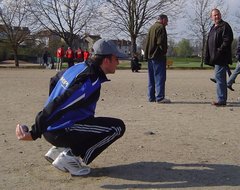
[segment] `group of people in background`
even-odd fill
[[[226,21],[222,20],[221,13],[219,9],[214,8],[211,12],[210,16],[213,22],[213,26],[211,28],[209,32],[206,44],[205,60],[204,61],[206,65],[209,65],[214,67],[215,74],[214,78],[209,79],[216,83],[216,101],[212,101],[212,105],[217,106],[225,106],[227,103],[227,88],[233,91],[235,90],[231,87],[240,71],[240,39],[239,37],[237,50],[236,55],[238,62],[235,70],[234,70],[232,74],[228,64],[232,64],[232,52],[231,47],[233,39],[233,32],[231,27]],[[147,37],[145,51],[145,58],[148,62],[148,102],[166,103],[170,103],[171,101],[165,98],[166,67],[167,40],[167,36],[166,27],[168,23],[168,17],[162,14],[149,30]],[[226,72],[229,76],[229,79],[227,80]]]
[[[74,65],[74,62],[78,63],[81,62],[88,60],[90,55],[89,51],[87,49],[83,50],[82,50],[80,46],[77,50],[74,51],[70,46],[65,52],[64,47],[63,45],[57,49],[56,54],[56,59],[57,57],[56,64],[56,71],[58,71],[62,70],[62,66],[64,61],[64,58],[67,59],[68,67],[69,68]],[[43,61],[43,67],[45,64],[47,68],[54,69],[54,59],[46,49],[42,57]]]
[[[62,70],[62,65],[64,57],[66,57],[67,58],[68,68],[72,67],[74,64],[74,62],[78,62],[77,63],[88,60],[90,55],[89,51],[87,49],[83,50],[82,50],[80,46],[75,52],[71,47],[70,48],[69,46],[65,53],[64,50],[64,46],[62,46],[57,49],[57,55],[56,53],[57,59],[57,65],[56,70],[58,71]]]

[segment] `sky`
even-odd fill
[[[189,23],[187,23],[187,20],[182,19],[182,16],[179,16],[176,20],[175,19],[173,24],[169,18],[169,24],[167,27],[168,34],[172,34],[173,35],[169,37],[176,42],[178,42],[184,38],[189,39],[191,40],[191,36],[189,35],[188,28]],[[231,26],[233,30],[234,34],[234,38],[237,38],[239,34],[240,37],[240,24],[239,20],[237,23],[235,15],[237,11],[240,13],[240,0],[223,0],[225,1],[225,5],[228,7],[228,11],[226,19],[225,16],[223,19],[228,22]],[[131,39],[127,36],[120,33],[117,37],[115,33],[113,34],[115,35],[110,37],[113,38],[115,37],[121,39],[125,39],[129,40]],[[191,8],[187,8],[187,7],[191,7],[190,4],[190,3],[195,0],[185,0],[187,1],[186,3],[187,5],[186,10],[190,12],[191,10]],[[105,32],[107,33],[101,34],[102,37],[107,38],[109,37],[109,33]],[[153,23],[156,21],[154,20],[151,22]],[[218,2],[220,1],[216,0],[214,1]],[[174,26],[174,27],[171,26],[175,25]],[[215,0],[210,0],[213,1]],[[237,32],[238,30],[238,34]]]
[[[238,0],[226,0],[227,5],[228,4],[231,9],[236,11],[237,9],[237,7],[238,9],[240,5],[240,1]]]
[[[240,23],[235,16],[235,15],[238,11],[240,14],[240,0],[225,0],[225,4],[228,8],[228,12],[226,16],[226,17],[222,18],[229,23],[233,30],[234,34],[234,38],[238,38],[236,37],[240,36]],[[182,19],[181,19],[177,21],[176,26],[173,30],[170,26],[169,29],[172,30],[178,34],[173,38],[175,38],[174,41],[179,41],[183,38],[189,39],[189,34],[186,32],[188,23],[186,23],[186,20]],[[189,4],[191,0],[188,0],[188,6]]]
[[[227,19],[229,19],[226,21],[230,22],[231,25],[231,21],[234,20],[236,23],[236,18],[233,16],[238,12],[239,14],[240,10],[239,12],[240,8],[240,0],[225,0],[226,2],[227,7],[228,5],[228,15]],[[239,24],[240,26],[240,22],[238,22]]]

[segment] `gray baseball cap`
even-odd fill
[[[93,45],[94,54],[97,55],[114,55],[119,58],[125,58],[127,57],[126,54],[122,53],[118,50],[116,45],[110,40],[102,39],[100,39],[96,41]]]

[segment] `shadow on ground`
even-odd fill
[[[171,104],[187,104],[185,105],[190,104],[206,104],[211,105],[212,102],[206,101],[172,101]],[[240,102],[227,102],[227,105],[223,107],[240,107]]]
[[[117,178],[126,180],[130,181],[134,181],[134,183],[124,184],[106,184],[100,187],[107,189],[131,189],[138,188],[136,189],[169,188],[177,188],[198,187],[221,186],[240,186],[240,167],[234,165],[212,164],[178,164],[163,162],[139,162],[137,163],[133,163],[126,165],[121,165],[115,166],[96,169],[93,169],[91,176],[94,177],[105,176],[113,178]]]

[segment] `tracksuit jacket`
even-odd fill
[[[51,80],[50,88],[51,92],[43,110],[37,114],[34,125],[32,125],[32,129],[30,132],[34,140],[41,137],[42,134],[47,131],[53,131],[53,130],[66,128],[72,126],[73,124],[90,117],[94,117],[96,105],[100,95],[100,90],[102,82],[108,81],[106,76],[99,66],[85,62],[83,63],[79,63],[60,73],[59,73],[54,77]]]

